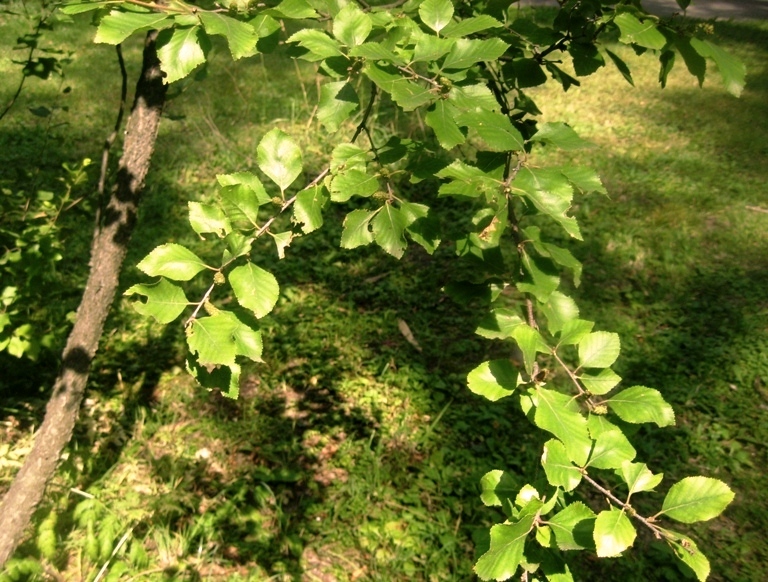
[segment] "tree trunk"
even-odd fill
[[[17,546],[57,467],[63,450],[70,440],[78,416],[93,358],[115,295],[122,264],[126,254],[127,244],[135,225],[140,194],[153,152],[166,91],[159,65],[155,43],[156,33],[149,33],[146,40],[141,74],[137,84],[135,99],[127,124],[123,152],[118,169],[117,182],[101,220],[94,233],[91,252],[90,272],[73,327],[63,353],[62,367],[53,389],[43,422],[35,437],[34,446],[0,505],[0,568],[6,562]]]

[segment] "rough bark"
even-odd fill
[[[62,366],[50,397],[43,422],[35,437],[34,446],[0,505],[0,568],[6,562],[17,546],[58,465],[64,447],[69,443],[79,412],[91,366],[107,316],[113,302],[128,241],[135,225],[140,194],[154,148],[166,90],[159,66],[155,44],[155,33],[149,33],[145,45],[142,71],[137,85],[135,98],[127,124],[122,157],[119,163],[116,187],[112,191],[108,204],[94,233],[91,251],[90,271],[74,324],[63,353]]]

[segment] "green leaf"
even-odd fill
[[[297,43],[310,52],[306,55],[302,55],[301,58],[311,62],[323,60],[330,57],[343,56],[339,43],[324,32],[316,29],[302,29],[288,38],[287,43]]]
[[[232,174],[217,175],[217,180],[220,186],[224,188],[231,186],[240,185],[247,186],[252,192],[247,196],[248,202],[237,197],[233,198],[233,203],[244,204],[249,209],[242,208],[242,211],[247,215],[255,219],[256,215],[253,213],[258,211],[258,206],[267,204],[271,202],[271,198],[267,193],[261,181],[253,174],[249,172],[240,172]]]
[[[214,233],[221,238],[227,235],[232,229],[231,223],[221,208],[217,206],[188,201],[189,213],[189,221],[193,229],[197,234]]]
[[[307,0],[282,0],[275,8],[268,10],[269,13],[279,17],[282,17],[292,19],[313,19],[318,17],[317,12],[312,8]]]
[[[342,233],[340,247],[350,249],[369,244],[373,241],[373,234],[370,229],[371,220],[375,217],[375,213],[371,211],[362,209],[351,211],[345,218]]]
[[[583,338],[580,342],[578,348],[579,354],[580,368],[606,368],[612,365],[616,360],[620,353],[620,339],[618,334],[608,332],[600,331],[591,333]]]
[[[273,239],[275,243],[279,259],[285,259],[285,250],[291,243],[294,237],[293,233],[290,231],[274,234],[268,231],[268,233]]]
[[[615,17],[614,21],[621,31],[620,41],[627,44],[636,44],[643,47],[658,50],[662,49],[667,43],[666,38],[657,29],[652,19],[648,19],[642,22],[628,12],[624,12]]]
[[[579,311],[578,307],[573,299],[558,291],[554,291],[549,297],[546,302],[539,305],[547,320],[547,327],[551,334],[555,334],[559,332],[567,322],[578,319]]]
[[[579,240],[582,239],[577,220],[566,215],[572,204],[573,190],[569,182],[561,172],[555,170],[541,169],[533,170],[524,166],[517,174],[511,185],[513,192],[523,195],[531,201],[537,209],[559,223],[569,235]]]
[[[697,53],[703,57],[708,57],[714,60],[720,72],[727,91],[737,97],[740,96],[745,84],[746,68],[743,62],[734,57],[716,45],[708,41],[692,38],[689,43]]]
[[[566,322],[563,326],[560,332],[560,337],[557,345],[574,345],[579,343],[585,336],[589,334],[594,326],[594,322],[578,319],[574,319]]]
[[[239,382],[241,369],[239,365],[235,363],[228,366],[201,366],[195,357],[188,357],[186,361],[186,369],[197,381],[204,388],[221,390],[224,396],[233,399],[237,399],[239,395]]]
[[[606,402],[609,408],[623,420],[630,423],[639,423],[652,422],[661,427],[675,425],[675,416],[674,411],[657,390],[641,386],[634,386],[618,393]]]
[[[311,188],[303,190],[298,193],[293,210],[293,221],[301,225],[302,232],[307,234],[321,227],[323,223],[322,211],[329,199],[327,192],[323,186],[316,185]]]
[[[501,524],[493,526],[490,531],[490,549],[482,555],[473,569],[481,580],[505,580],[513,576],[517,570],[523,558],[523,554],[526,538],[533,528],[533,523],[536,516],[532,514],[513,524]]]
[[[356,170],[365,171],[367,163],[367,154],[363,149],[356,145],[348,143],[342,143],[335,147],[332,153],[330,166],[331,172],[335,174],[354,169]]]
[[[159,30],[173,25],[173,20],[164,13],[149,13],[127,12],[113,10],[100,20],[94,42],[116,45],[121,43],[134,33],[142,30],[155,29]],[[95,9],[99,5],[94,5]]]
[[[461,126],[466,126],[476,131],[479,136],[485,141],[491,151],[503,152],[508,151],[522,151],[524,147],[524,141],[521,134],[512,124],[509,118],[503,114],[482,109],[481,110],[462,113],[455,117],[456,123]]]
[[[276,128],[266,134],[262,139],[257,148],[257,161],[260,169],[284,191],[292,184],[301,173],[303,166],[301,151],[288,134]]]
[[[420,4],[418,12],[422,22],[439,34],[444,27],[451,22],[454,11],[454,7],[450,0],[425,0]]]
[[[625,513],[617,508],[612,507],[608,510],[602,511],[597,517],[595,521],[593,536],[598,557],[612,557],[619,556],[623,551],[632,546],[636,536],[636,531]]]
[[[473,39],[459,38],[451,51],[446,57],[442,68],[446,70],[459,69],[465,69],[473,66],[482,61],[494,61],[504,54],[509,45],[496,38],[486,39]]]
[[[710,564],[707,558],[698,548],[694,541],[686,536],[670,531],[681,541],[667,541],[678,558],[693,571],[699,581],[705,582],[710,574]]]
[[[636,451],[632,446],[625,435],[619,430],[609,430],[598,435],[595,441],[594,447],[588,463],[588,466],[600,469],[616,469],[622,466],[625,461],[632,461],[636,455]]]
[[[421,62],[431,63],[449,53],[455,43],[455,39],[450,39],[440,38],[430,34],[423,33],[416,35],[417,39],[415,43],[413,55],[410,60],[412,63]]]
[[[557,273],[552,267],[551,263],[545,259],[535,259],[528,253],[523,250],[521,254],[523,269],[526,274],[524,281],[519,282],[517,286],[520,291],[526,293],[532,293],[540,303],[546,303],[559,285],[560,279]]]
[[[564,444],[570,460],[581,466],[585,466],[592,447],[592,441],[588,435],[587,421],[581,413],[578,404],[572,397],[555,391],[542,388],[537,388],[536,395],[538,400],[534,418],[536,426],[553,434]]]
[[[249,230],[258,227],[258,214],[260,203],[259,197],[252,188],[244,184],[235,184],[230,186],[226,186],[221,189],[220,194],[222,209],[225,215],[236,229],[243,230]]]
[[[245,265],[234,268],[229,276],[229,282],[240,304],[254,313],[257,318],[261,318],[271,312],[275,305],[279,296],[279,285],[273,274],[248,261]]]
[[[467,164],[459,160],[456,160],[448,166],[437,172],[435,175],[440,178],[450,178],[452,181],[446,184],[442,184],[439,189],[440,195],[460,195],[474,198],[484,194],[491,194],[499,190],[500,182],[478,168]]]
[[[592,169],[585,166],[564,166],[559,169],[574,186],[584,193],[599,192],[597,193],[608,194],[596,172]]]
[[[625,79],[630,85],[634,86],[634,82],[632,78],[630,70],[626,63],[617,55],[611,51],[605,48],[605,51],[619,71]]]
[[[710,520],[722,513],[734,498],[734,492],[723,482],[716,479],[699,476],[685,478],[671,487],[664,500],[662,508],[658,515],[664,514],[671,518],[684,523],[692,523]]]
[[[545,353],[551,353],[551,350],[538,331],[524,323],[514,328],[512,332],[512,336],[516,341],[523,354],[524,362],[526,371],[529,375],[533,373],[533,365],[536,360],[536,355],[538,352]]]
[[[616,472],[624,481],[628,487],[630,496],[637,492],[650,491],[654,489],[663,479],[663,473],[657,474],[653,474],[644,463],[633,463],[629,461],[625,461]]]
[[[408,64],[405,60],[388,48],[377,42],[367,42],[361,45],[353,47],[349,51],[349,56],[360,57],[377,61],[383,61],[398,66],[402,66]]]
[[[433,102],[437,97],[430,87],[426,87],[405,79],[401,79],[391,85],[391,97],[406,112],[414,110],[423,105]]]
[[[492,401],[496,401],[512,394],[518,384],[519,375],[517,370],[509,360],[501,359],[483,362],[468,374],[467,381],[469,390]]]
[[[335,202],[346,202],[353,196],[369,197],[377,191],[379,186],[377,176],[372,176],[360,170],[350,169],[333,177],[330,188],[330,198]]]
[[[250,24],[238,20],[224,14],[204,11],[199,11],[198,15],[207,34],[212,35],[221,35],[226,37],[233,60],[237,60],[243,57],[254,54],[258,36],[254,28]]]
[[[670,50],[666,50],[659,56],[660,64],[659,82],[662,88],[666,88],[667,79],[669,74],[673,68],[675,61],[676,52]]]
[[[495,308],[484,316],[475,332],[477,334],[488,339],[504,339],[512,337],[513,330],[524,323],[520,316],[513,310],[505,308]]]
[[[222,255],[222,264],[229,263],[232,259],[243,256],[249,252],[255,239],[244,235],[237,231],[233,231],[227,235],[224,239],[226,247]]]
[[[547,521],[554,533],[558,548],[563,551],[589,549],[594,547],[593,532],[596,515],[591,509],[581,502],[573,502]]]
[[[571,127],[564,123],[560,122],[549,122],[538,125],[538,130],[531,139],[531,141],[552,144],[564,150],[568,151],[593,147],[593,144],[582,139]]]
[[[166,83],[171,83],[186,77],[196,68],[205,62],[206,58],[199,36],[200,26],[185,28],[178,27],[171,30],[162,30],[157,38],[158,54],[161,69],[166,75],[163,80]]]
[[[321,89],[317,112],[318,119],[329,132],[336,132],[343,123],[348,120],[353,113],[359,109],[359,98],[353,87],[346,81],[339,81],[324,84]]]
[[[105,0],[97,2],[90,0],[75,0],[75,1],[62,4],[58,9],[63,13],[69,15],[81,14],[82,13],[102,8],[112,3],[112,0]]]
[[[675,46],[682,57],[690,74],[696,77],[701,88],[703,84],[706,73],[706,59],[703,57],[692,47],[690,38],[683,36],[677,36],[675,39]]]
[[[438,99],[430,109],[425,116],[425,123],[434,130],[436,136],[440,144],[444,149],[449,150],[456,146],[465,142],[465,137],[454,118],[458,114],[458,110],[446,100]]]
[[[371,222],[374,239],[381,248],[391,255],[397,258],[401,258],[407,245],[404,236],[404,232],[406,225],[406,220],[400,211],[387,201]]]
[[[439,224],[432,217],[429,213],[429,208],[425,205],[402,201],[400,205],[400,210],[405,222],[407,231],[413,240],[424,248],[430,255],[433,254],[441,242]]]
[[[134,285],[125,291],[124,295],[138,294],[147,297],[147,302],[136,301],[132,304],[138,313],[151,316],[161,324],[166,324],[175,320],[189,304],[184,292],[180,287],[162,278],[156,284],[140,284]]]
[[[462,19],[458,22],[454,21],[445,26],[441,31],[444,37],[453,38],[457,38],[466,37],[472,34],[492,28],[503,27],[502,23],[490,16],[485,14]]]
[[[614,371],[609,368],[605,368],[595,375],[582,373],[579,377],[587,390],[594,395],[604,395],[611,391],[622,379]]]
[[[333,33],[336,38],[347,46],[355,46],[363,44],[369,35],[372,29],[372,22],[370,17],[365,13],[355,4],[350,3],[340,10],[334,19],[333,26]]]
[[[546,474],[548,482],[552,485],[558,487],[562,487],[564,491],[568,492],[574,490],[582,480],[582,474],[581,469],[573,464],[570,460],[562,442],[556,439],[551,439],[544,444],[541,462]]]
[[[162,276],[173,280],[182,281],[190,280],[201,271],[207,268],[206,264],[193,252],[180,245],[173,243],[168,243],[154,248],[137,266],[142,271],[150,276]]]
[[[212,316],[194,319],[187,329],[187,341],[190,351],[197,353],[197,359],[202,366],[217,365],[230,366],[234,365],[236,356],[241,355],[256,361],[261,361],[262,347],[261,332],[253,329],[240,321],[232,312],[221,311]]]
[[[489,506],[502,506],[506,500],[514,499],[517,491],[517,483],[515,478],[509,473],[499,470],[492,470],[484,475],[481,479],[480,483],[481,487],[481,499],[484,505]]]

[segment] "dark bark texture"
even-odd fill
[[[53,389],[43,422],[35,437],[34,446],[0,505],[0,568],[6,562],[20,542],[35,510],[43,497],[47,485],[55,473],[63,450],[69,442],[78,416],[93,358],[116,292],[120,270],[126,254],[127,244],[135,225],[140,194],[154,148],[166,91],[159,65],[155,43],[155,33],[150,33],[145,44],[142,72],[137,85],[135,99],[127,124],[122,157],[119,163],[117,181],[93,238],[89,274],[74,325],[63,353],[62,367]]]

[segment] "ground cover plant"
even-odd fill
[[[273,249],[259,251],[260,265],[278,275],[282,289],[274,312],[263,322],[266,364],[246,371],[238,405],[200,392],[182,373],[184,348],[168,329],[134,319],[126,302],[115,317],[98,366],[85,418],[55,503],[42,508],[37,532],[22,551],[36,556],[33,564],[62,569],[70,576],[119,575],[292,576],[389,579],[468,578],[473,561],[471,539],[482,549],[484,531],[500,518],[476,500],[478,479],[490,469],[504,467],[516,490],[526,484],[526,468],[536,465],[545,438],[527,428],[515,404],[486,406],[465,391],[466,372],[484,359],[507,357],[508,347],[471,338],[479,319],[476,311],[442,296],[438,290],[457,277],[451,249],[438,248],[434,255],[405,253],[404,265],[363,248],[350,254],[337,249],[343,215],[356,207],[326,210],[327,234],[296,239],[287,253],[323,258],[304,262],[278,261]],[[759,437],[755,434],[761,409],[731,387],[750,383],[759,389],[765,310],[759,269],[750,270],[725,249],[746,247],[757,266],[764,246],[759,207],[749,188],[761,180],[759,125],[745,121],[745,130],[756,137],[726,151],[739,160],[747,150],[753,163],[737,187],[745,206],[733,206],[733,185],[715,182],[728,171],[710,164],[711,149],[676,163],[697,164],[703,183],[689,184],[665,164],[655,141],[670,145],[664,122],[654,126],[643,149],[658,157],[645,183],[636,164],[637,143],[617,162],[621,134],[636,135],[654,115],[633,119],[632,107],[623,105],[614,122],[619,129],[602,145],[586,114],[567,121],[608,152],[600,173],[626,205],[607,221],[627,228],[600,225],[613,202],[594,197],[579,200],[579,219],[596,237],[584,247],[568,246],[584,263],[599,265],[574,295],[599,328],[621,331],[626,360],[617,371],[637,384],[658,386],[679,412],[675,439],[652,431],[632,440],[652,467],[654,458],[675,481],[692,473],[690,463],[672,464],[687,447],[699,473],[759,484]],[[167,112],[170,118],[158,150],[162,172],[150,181],[150,196],[132,265],[168,238],[168,210],[180,218],[172,238],[203,254],[206,248],[189,237],[182,200],[210,196],[210,176],[257,165],[256,147],[274,121],[319,160],[304,160],[318,174],[333,144],[316,141],[317,123],[311,120],[315,74],[311,68],[299,68],[299,86],[275,81],[273,63],[265,56],[262,67],[246,64],[211,67],[209,81],[184,87]],[[740,517],[718,532],[723,547],[714,558],[717,575],[742,580],[759,571],[759,513],[742,506]],[[662,571],[671,579],[679,575],[673,559],[648,544],[648,550],[623,562],[572,564],[577,576],[607,567],[617,578]],[[740,300],[721,300],[731,288],[700,284],[669,249],[684,244],[703,281],[719,272],[712,248],[719,251]],[[749,26],[752,41],[734,46],[751,65],[765,38],[759,26]],[[573,105],[550,92],[538,100],[547,115],[567,115]],[[442,221],[463,224],[472,204],[435,206]],[[712,215],[702,216],[698,188],[710,192],[727,186],[729,201],[710,200]],[[696,317],[710,311],[739,325],[712,330]],[[658,222],[660,218],[686,225],[708,244],[692,245],[686,235]],[[264,78],[275,84],[275,95],[295,94],[301,98],[264,104]],[[255,108],[264,131],[238,127],[235,121]],[[676,76],[669,81],[686,104],[698,91]],[[381,134],[401,126],[383,106],[377,113]],[[203,83],[232,87],[227,99],[213,103]],[[632,69],[638,84],[651,85],[641,60]],[[753,119],[762,102],[758,93],[745,109],[743,117]],[[16,438],[7,459],[23,457],[24,439]],[[745,226],[736,232],[711,220],[737,220]],[[649,94],[626,93],[626,101],[643,105]],[[696,365],[678,360],[680,351],[694,350]],[[134,270],[122,288],[146,281]],[[429,132],[417,124],[406,126],[414,137]],[[204,139],[183,143],[179,137],[190,131]],[[643,207],[658,205],[649,227]],[[611,50],[629,62],[633,56],[620,46]],[[247,73],[262,81],[257,95],[248,80]],[[709,93],[701,100],[722,99],[718,112],[729,97]],[[653,101],[657,109],[668,106],[666,94]],[[690,203],[703,226],[684,211]],[[559,164],[563,154],[542,152]],[[203,162],[189,168],[188,154]],[[720,33],[740,36],[736,26]],[[76,228],[66,241],[77,244]],[[712,173],[701,171],[703,157]],[[739,411],[728,419],[728,406]]]

